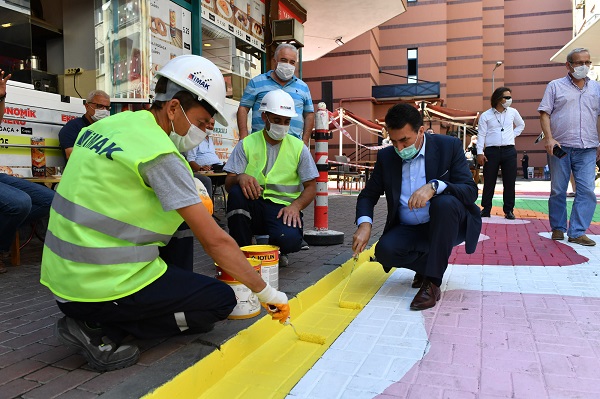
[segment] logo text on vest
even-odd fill
[[[99,155],[105,155],[108,159],[113,160],[112,155],[113,152],[123,151],[123,149],[116,146],[116,143],[112,142],[108,143],[108,138],[106,138],[101,135],[90,130],[86,130],[83,134],[80,135],[76,143],[77,146],[90,149],[90,150],[94,151]]]

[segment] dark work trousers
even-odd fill
[[[393,267],[407,268],[425,276],[442,279],[448,264],[448,260],[453,248],[465,240],[467,217],[468,212],[463,204],[455,197],[451,195],[441,195],[433,197],[430,201],[430,222],[418,225],[408,225],[398,224],[392,227],[381,236],[375,248],[375,256],[387,273]]]
[[[77,302],[57,303],[64,314],[72,318],[100,324],[104,334],[118,344],[129,335],[142,339],[151,339],[171,336],[181,333],[197,333],[209,331],[215,322],[225,319],[236,305],[236,298],[230,286],[216,279],[177,268],[169,265],[166,272],[154,282],[134,294],[116,300],[103,302]]]
[[[193,247],[194,237],[193,233],[187,224],[183,222],[173,236],[167,245],[159,248],[159,255],[168,265],[192,272],[193,270]]]
[[[481,204],[482,208],[487,211],[491,210],[494,192],[499,169],[502,169],[503,195],[503,209],[505,213],[512,212],[515,204],[515,185],[517,173],[517,152],[514,146],[497,146],[493,147],[485,147],[484,154],[488,161],[483,165],[484,183]]]
[[[244,195],[239,185],[233,185],[229,191],[227,205],[227,214],[229,233],[236,241],[240,247],[252,244],[252,235],[269,235],[269,244],[274,245],[279,247],[282,254],[286,254],[300,251],[303,234],[303,229],[299,227],[288,226],[283,223],[281,218],[277,218],[278,212],[286,206],[260,198],[256,200],[248,200]]]

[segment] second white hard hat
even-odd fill
[[[226,90],[223,76],[218,67],[209,60],[203,57],[196,55],[182,55],[172,59],[155,74],[158,76],[163,76],[184,89],[197,96],[199,101],[204,100],[216,110],[215,118],[221,125],[225,126],[229,125],[224,113],[224,106],[226,95]],[[171,98],[161,98],[160,93],[157,93],[156,99],[161,101],[170,100],[175,93],[172,93]]]
[[[269,92],[265,95],[261,101],[259,111],[269,112],[284,117],[295,117],[298,115],[295,110],[295,106],[293,98],[286,92],[280,89],[276,89]]]

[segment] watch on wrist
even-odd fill
[[[435,194],[437,194],[438,186],[439,186],[439,182],[437,180],[433,180],[429,183]]]

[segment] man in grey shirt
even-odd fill
[[[576,48],[569,53],[565,64],[568,74],[561,78],[551,81],[548,85],[538,109],[546,150],[549,155],[549,164],[551,176],[551,192],[548,203],[549,219],[553,240],[563,240],[565,231],[570,242],[586,246],[593,246],[597,244],[585,234],[591,223],[596,208],[595,183],[595,167],[600,155],[597,124],[600,113],[600,84],[586,76],[592,64],[589,51],[582,48]],[[572,172],[577,188],[567,230],[567,215],[566,200],[567,188]]]
[[[224,169],[228,173],[225,183],[225,189],[229,192],[227,210],[229,233],[240,246],[250,245],[253,235],[269,235],[269,244],[279,246],[281,254],[279,262],[280,266],[287,266],[288,262],[287,254],[300,251],[303,233],[302,212],[316,197],[316,179],[318,171],[310,153],[302,141],[297,138],[287,134],[291,120],[296,114],[293,100],[290,95],[282,90],[273,90],[264,97],[261,103],[262,118],[265,124],[265,129],[245,138],[236,145]]]

